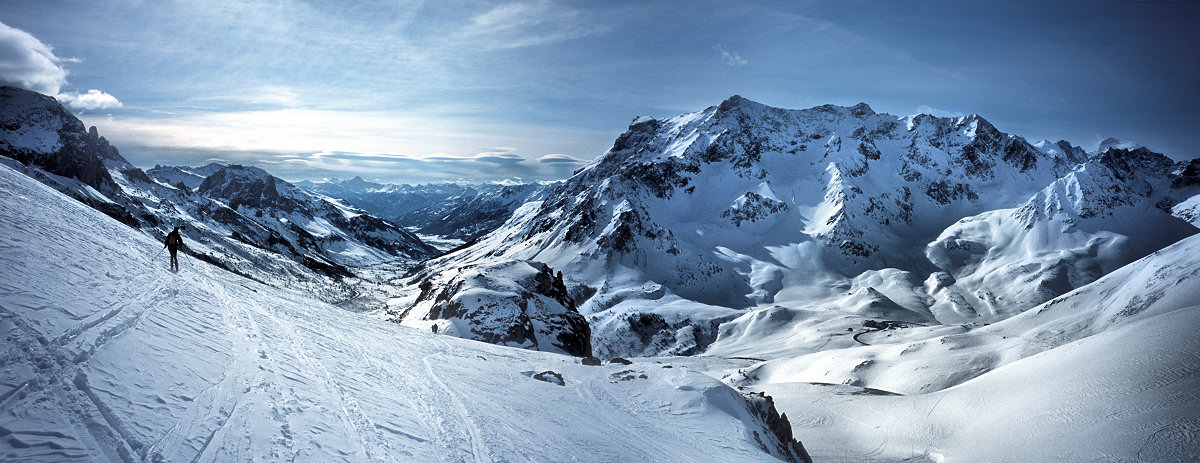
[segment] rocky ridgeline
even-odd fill
[[[563,271],[580,310],[592,322],[594,347],[607,355],[697,352],[713,341],[714,325],[783,300],[792,306],[833,306],[845,294],[874,294],[889,304],[862,303],[862,309],[878,317],[885,306],[911,314],[903,320],[956,322],[1002,319],[1092,280],[1112,269],[1196,231],[1169,211],[1196,192],[1183,187],[1187,167],[1144,149],[1111,148],[1088,158],[1084,150],[1065,141],[1033,143],[1000,130],[979,115],[946,118],[924,115],[901,117],[877,113],[864,103],[848,107],[827,105],[801,110],[776,109],[736,96],[703,111],[662,119],[637,117],[607,151],[537,200],[517,210],[509,221],[470,246],[426,263],[415,281],[462,266],[491,265],[511,260],[544,262]],[[1029,250],[1008,249],[1013,262],[991,262],[1008,278],[1041,290],[1031,292],[983,287],[985,278],[970,273],[981,254],[1010,242],[953,232],[961,221],[981,227],[972,217],[1008,209],[1016,210],[974,232],[1013,236]],[[1039,241],[1027,223],[1032,209],[1044,210],[1045,189],[1057,183],[1077,185],[1072,201],[1082,206],[1038,227],[1077,227],[1061,241]],[[1114,226],[1096,219],[1106,207],[1106,216],[1131,214],[1164,224],[1160,231]],[[944,249],[957,257],[947,260],[927,254],[927,249]],[[654,320],[654,334],[626,320]],[[868,285],[885,274],[890,291]],[[1045,262],[1025,259],[1022,255],[1061,256]],[[1149,202],[1150,213],[1131,213]]]

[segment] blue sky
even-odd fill
[[[734,94],[785,109],[866,102],[878,111],[897,115],[979,113],[1001,129],[1033,140],[1062,138],[1090,149],[1107,136],[1142,144],[1180,160],[1200,156],[1200,48],[1194,30],[1200,22],[1200,2],[887,1],[788,2],[501,2],[107,1],[0,2],[0,81],[58,95],[88,124],[97,126],[135,165],[200,164],[215,160],[257,165],[290,180],[354,176],[393,182],[542,180],[566,177],[583,162],[602,153],[636,115],[670,116],[714,105]]]

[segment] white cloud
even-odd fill
[[[66,61],[53,55],[52,48],[25,31],[0,23],[0,84],[14,86],[50,95],[56,95],[66,82],[67,71],[59,64]]]
[[[925,105],[920,105],[917,109],[918,114],[927,114],[939,117],[960,117],[964,115],[963,113],[959,112],[943,110]]]
[[[270,107],[294,108],[303,106],[305,102],[299,92],[289,87],[273,85],[264,85],[256,87],[235,90],[215,95],[203,95],[191,97],[189,101],[202,102],[207,102],[211,101],[242,104],[254,107]]]
[[[537,159],[538,162],[546,164],[582,164],[584,161],[568,155],[562,154],[547,154]]]
[[[476,161],[492,163],[502,165],[509,165],[518,164],[526,160],[515,153],[515,149],[509,148],[500,148],[498,149],[488,149],[483,152],[477,154],[472,158]]]
[[[96,89],[90,89],[86,94],[80,94],[76,92],[57,94],[55,98],[72,109],[78,111],[106,109],[121,107],[122,103],[111,95]]]
[[[586,17],[579,10],[544,1],[520,2],[498,6],[486,12],[473,17],[470,24],[457,35],[461,38],[470,39],[486,49],[509,49],[547,44],[580,38],[607,31],[608,27],[601,21]]]
[[[721,60],[730,66],[742,66],[748,64],[748,61],[736,53],[730,50],[726,50],[720,43],[712,47],[712,48],[719,53]]]

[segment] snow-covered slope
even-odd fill
[[[490,184],[464,185],[451,184],[389,185],[368,182],[357,176],[350,180],[325,182],[299,182],[297,186],[315,193],[340,200],[378,216],[386,218],[426,236],[436,236],[443,240],[460,243],[471,241],[503,224],[521,204],[539,198],[550,187],[539,184],[520,184],[512,185]]]
[[[919,324],[989,323],[1019,313],[1198,230],[1167,212],[1185,197],[1173,187],[1179,170],[1164,156],[1141,149],[1110,149],[1088,160],[1081,149],[1064,142],[1031,144],[1019,136],[1004,133],[978,115],[950,118],[877,114],[865,104],[790,110],[769,107],[736,96],[714,107],[667,119],[637,118],[613,146],[539,201],[524,204],[507,223],[469,247],[427,263],[412,284],[465,265],[490,265],[507,260],[539,262],[562,271],[581,311],[592,323],[593,345],[599,356],[697,353],[712,343],[745,343],[744,351],[776,355],[816,349],[820,342],[787,336],[788,324],[751,323],[763,317],[823,324],[839,332],[873,319]]]
[[[474,186],[447,183],[414,185],[383,184],[367,181],[358,176],[348,180],[340,180],[334,179],[328,182],[312,182],[306,181],[298,182],[297,186],[306,190],[344,201],[380,217],[396,221],[405,226],[413,226],[398,219],[421,208],[442,203],[452,198],[476,194]]]
[[[828,349],[819,353],[761,363],[732,374],[727,381],[772,394],[793,419],[795,431],[815,438],[810,448],[817,461],[895,461],[926,456],[935,461],[1192,461],[1200,455],[1200,443],[1194,438],[1200,426],[1200,344],[1194,332],[1200,324],[1200,237],[1193,236],[1115,271],[1086,286],[1000,322],[968,330],[966,326],[899,329],[861,333],[856,339],[871,345]]]
[[[197,195],[199,175],[209,176],[226,167],[215,164],[198,168],[156,168],[154,179],[125,160],[94,128],[88,129],[51,97],[6,86],[0,92],[0,161],[124,223],[160,240],[174,226],[181,226],[187,254],[230,270],[277,285],[308,289],[328,301],[347,301],[348,308],[376,308],[387,296],[385,286],[357,279],[346,266],[376,264],[404,269],[437,252],[407,231],[354,208],[310,196],[268,175],[276,188],[239,192],[227,187],[211,188]],[[240,206],[263,202],[262,194],[282,192],[288,196],[289,211],[240,207],[240,212],[230,207],[230,201]]]
[[[768,461],[804,458],[797,443],[779,442],[791,434],[768,400],[743,396],[718,381],[685,368],[649,362],[583,367],[571,357],[488,345],[428,333],[342,311],[299,292],[263,285],[185,257],[180,273],[165,272],[154,260],[161,243],[90,209],[5,166],[0,168],[0,330],[5,340],[0,346],[0,460],[25,462],[114,461]]]
[[[510,218],[515,210],[526,202],[539,199],[549,187],[539,184],[520,184],[516,185],[473,185],[472,190],[416,210],[397,218],[398,222],[412,227],[416,227],[419,233],[469,242],[497,228]]]
[[[399,258],[418,261],[433,256],[437,251],[397,225],[331,199],[314,196],[258,168],[233,165],[219,169],[206,178],[196,189],[196,194],[216,200],[267,228],[273,229],[295,246],[309,248],[343,266],[361,266],[391,258]]]
[[[175,166],[165,166],[157,165],[153,168],[146,171],[146,174],[153,179],[165,184],[177,187],[182,184],[185,189],[195,190],[207,177],[226,166],[218,163],[211,163],[205,166],[197,167]]]

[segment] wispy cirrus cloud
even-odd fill
[[[276,85],[261,85],[248,88],[226,90],[220,93],[197,95],[191,97],[188,101],[203,103],[211,103],[237,104],[249,107],[282,108],[293,108],[305,106],[308,102],[303,94],[298,90],[288,86]]]
[[[458,38],[472,40],[487,49],[507,49],[534,46],[581,38],[606,32],[609,28],[602,22],[587,17],[577,9],[549,1],[540,1],[518,2],[501,5],[473,17],[467,25],[459,31]]]
[[[743,66],[748,64],[748,61],[732,50],[727,50],[722,44],[718,44],[712,47],[718,53],[721,60],[726,64],[730,66]]]
[[[141,117],[89,118],[107,138],[125,140],[120,146],[122,153],[137,165],[200,165],[215,157],[237,163],[270,166],[268,170],[286,178],[318,178],[353,174],[387,178],[391,181],[414,182],[466,179],[485,181],[517,177],[536,180],[568,176],[576,165],[565,161],[575,158],[560,154],[536,156],[539,146],[529,144],[529,133],[536,140],[543,129],[527,126],[513,126],[436,116],[419,112],[287,108],[237,111],[187,111],[163,112]],[[502,142],[499,146],[480,148],[492,142]]]

